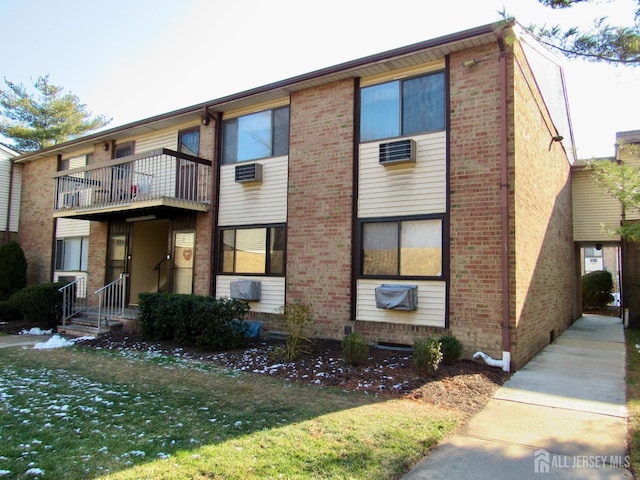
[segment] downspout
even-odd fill
[[[511,364],[511,351],[509,316],[509,220],[509,211],[508,196],[509,192],[508,173],[507,96],[507,65],[506,61],[507,55],[504,42],[503,29],[496,32],[497,40],[500,51],[499,62],[500,76],[500,147],[501,177],[500,181],[501,197],[501,236],[502,252],[501,256],[502,272],[502,360],[494,359],[482,352],[474,353],[473,358],[481,357],[489,366],[501,367],[503,371],[509,372]]]
[[[15,165],[13,160],[9,160],[10,162],[9,184],[8,193],[7,209],[5,234],[4,243],[8,243],[10,239],[10,227],[12,203],[13,186],[14,178],[14,171]]]

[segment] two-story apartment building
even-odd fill
[[[313,306],[315,336],[338,339],[351,329],[380,344],[411,344],[416,337],[450,331],[464,343],[467,355],[479,350],[520,367],[576,319],[576,255],[573,242],[570,179],[573,143],[561,68],[513,21],[482,26],[363,58],[101,132],[19,157],[17,161],[24,169],[20,240],[29,261],[29,282],[48,281],[61,272],[87,275],[89,293],[127,272],[127,302],[136,305],[139,292],[166,291],[228,297],[239,280],[256,281],[260,292],[250,303],[252,315],[270,325],[270,317],[284,304],[301,300]],[[70,231],[68,220],[88,222],[88,234]],[[72,253],[67,270],[67,247]]]

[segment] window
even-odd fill
[[[60,238],[56,240],[55,269],[62,271],[87,271],[88,259],[88,249],[89,237],[76,237],[74,238]]]
[[[280,275],[284,273],[284,226],[274,226],[272,227],[246,228],[238,228],[222,229],[220,237],[220,273],[261,274]]]
[[[199,156],[200,130],[199,126],[194,128],[180,131],[178,134],[178,150],[179,152],[194,156]]]
[[[289,106],[255,113],[224,121],[223,127],[223,163],[231,163],[287,154],[289,146]]]
[[[360,134],[362,142],[440,130],[445,129],[445,76],[443,71],[423,76],[409,79],[399,80],[367,87],[361,88],[361,129]]]
[[[380,221],[362,223],[362,276],[404,277],[442,277],[442,219],[436,219]]]

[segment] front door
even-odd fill
[[[174,233],[173,278],[173,293],[191,294],[193,291],[193,274],[195,239],[195,232],[191,231],[178,231]]]
[[[147,292],[168,291],[169,269],[168,253],[169,225],[169,220],[149,220],[132,222],[132,230],[130,264],[130,304],[137,305],[139,293]]]

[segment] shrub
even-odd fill
[[[442,354],[440,341],[434,337],[430,337],[425,339],[415,339],[413,347],[413,361],[418,370],[426,374],[432,375],[438,368],[442,359]]]
[[[0,321],[7,322],[15,320],[19,320],[22,319],[22,315],[19,310],[12,306],[9,301],[0,301]]]
[[[26,277],[27,267],[27,262],[23,250],[17,242],[9,242],[0,246],[0,301],[6,300],[14,293],[26,287],[27,283]]]
[[[370,346],[367,340],[363,336],[356,332],[352,332],[344,337],[341,342],[341,349],[345,359],[349,363],[355,366],[366,362],[368,358]]]
[[[36,284],[25,288],[13,294],[8,301],[9,307],[20,311],[25,320],[49,328],[53,328],[57,325],[62,313],[62,293],[58,290],[65,284],[61,282],[48,283]]]
[[[588,273],[582,277],[582,305],[584,310],[604,310],[608,304],[614,300],[611,294],[613,287],[613,280],[610,272],[602,270]]]
[[[239,300],[221,299],[205,296],[163,293],[141,293],[139,297],[139,322],[142,334],[153,339],[175,340],[186,346],[194,346],[210,349],[224,349],[240,347],[246,343],[246,328],[243,319],[249,309],[248,304]]]
[[[439,340],[441,346],[442,358],[442,363],[446,365],[451,365],[461,358],[463,351],[463,344],[455,336],[451,335],[442,335]]]
[[[280,356],[285,361],[291,361],[299,357],[305,351],[305,345],[309,340],[305,335],[305,327],[312,323],[312,310],[310,305],[300,302],[285,305],[279,309],[283,329],[285,333],[285,348],[276,351],[276,356]]]

